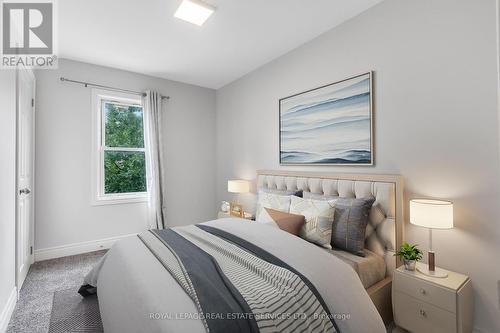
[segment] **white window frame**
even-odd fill
[[[146,153],[145,148],[130,148],[124,147],[120,148],[104,146],[104,131],[105,121],[102,110],[102,101],[110,101],[129,105],[131,104],[142,105],[141,96],[137,95],[98,89],[92,89],[92,152],[91,161],[92,165],[91,170],[91,182],[92,186],[91,193],[91,203],[94,205],[119,204],[146,202],[148,201],[148,192],[118,193],[106,194],[104,190],[104,151],[141,151]],[[144,112],[143,117],[144,134],[146,136],[144,122]],[[145,138],[143,143],[147,144]]]

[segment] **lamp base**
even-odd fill
[[[436,269],[432,271],[429,270],[429,266],[427,265],[420,265],[417,267],[417,271],[427,276],[438,278],[444,278],[448,277],[448,273],[444,270],[438,268],[434,268]]]

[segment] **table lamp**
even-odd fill
[[[432,248],[432,229],[449,229],[453,228],[453,203],[448,201],[425,199],[412,199],[410,202],[410,223],[419,226],[425,227],[429,229],[429,240],[428,263],[427,267],[422,268],[420,267],[416,269],[422,273],[429,276],[443,278],[448,277],[446,272],[435,267],[435,254]]]
[[[229,193],[237,193],[238,195],[242,193],[246,193],[250,191],[250,185],[249,181],[245,180],[228,180],[227,188]],[[238,196],[236,202],[231,202],[230,205],[230,213],[234,212],[233,211],[233,207],[237,207],[239,210],[238,214],[239,212],[240,217],[244,217],[244,212],[242,206],[238,204]]]

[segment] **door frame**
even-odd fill
[[[15,222],[15,266],[15,282],[18,299],[23,282],[19,283],[19,243],[21,242],[18,230],[19,230],[19,149],[20,151],[19,143],[20,111],[20,75],[26,75],[32,80],[33,84],[32,99],[33,97],[32,108],[32,131],[31,135],[32,163],[31,167],[32,172],[31,179],[31,212],[29,232],[30,234],[29,240],[30,246],[30,267],[34,262],[34,249],[35,227],[35,158],[36,154],[35,143],[35,130],[36,110],[34,101],[36,101],[36,78],[32,69],[21,66],[16,67],[16,85],[15,89],[16,93],[16,159],[16,172],[15,187],[16,191],[15,195],[16,199]]]

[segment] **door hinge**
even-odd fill
[[[33,97],[31,100],[31,106],[34,107],[34,104],[35,102]]]
[[[30,253],[32,256],[33,252],[33,248],[34,247],[30,246]]]

